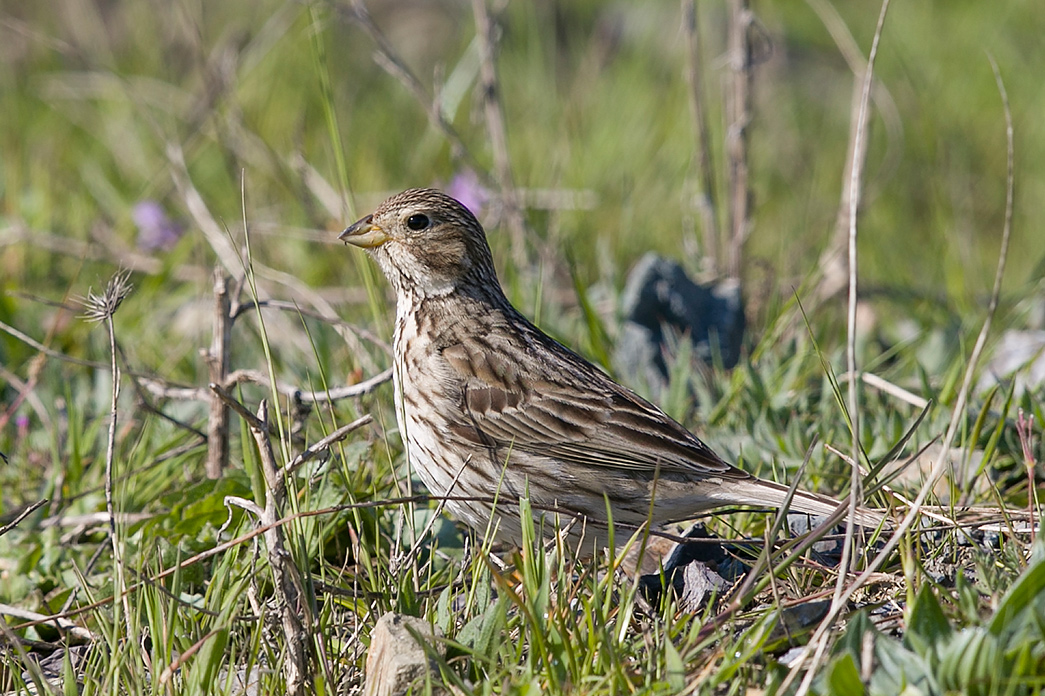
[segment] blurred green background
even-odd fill
[[[298,155],[335,183],[334,149],[343,150],[356,216],[390,190],[447,182],[462,169],[417,102],[372,60],[373,42],[345,17],[349,6],[270,2],[175,3],[62,0],[50,3],[4,2],[0,11],[0,85],[3,107],[2,211],[4,226],[83,240],[103,236],[133,246],[132,206],[141,199],[158,199],[175,219],[188,219],[172,184],[164,148],[169,141],[183,145],[193,181],[214,213],[234,227],[242,217],[239,179],[245,179],[247,219],[273,234],[259,241],[257,254],[313,286],[357,283],[340,251],[329,255],[304,229],[337,229],[347,221],[318,212],[293,165]],[[1017,155],[1014,253],[1006,287],[1016,291],[1042,270],[1043,238],[1033,211],[1042,198],[1045,89],[1040,73],[1045,6],[1034,2],[895,2],[888,18],[877,68],[879,85],[867,171],[861,269],[865,283],[969,300],[990,289],[1005,201],[1005,138],[1001,104],[987,56],[994,55],[1011,97]],[[515,183],[524,188],[591,192],[589,208],[530,213],[534,229],[577,254],[579,272],[587,281],[622,272],[645,249],[677,254],[696,235],[694,138],[684,74],[685,42],[677,3],[509,2],[502,15],[498,63]],[[746,260],[748,274],[766,273],[778,291],[808,276],[830,235],[838,203],[850,114],[852,74],[814,5],[800,2],[755,3],[763,54],[755,74],[751,156],[754,226]],[[373,20],[431,93],[434,80],[443,81],[444,108],[480,165],[490,164],[488,138],[471,88],[477,73],[471,7],[463,2],[373,2]],[[72,288],[80,261],[38,249],[29,238],[2,250],[4,287]],[[717,169],[722,169],[721,87],[728,79],[723,4],[699,3],[705,83]],[[833,8],[866,55],[877,14],[877,3],[847,2]],[[324,48],[342,142],[331,143],[312,33]],[[502,260],[504,246],[494,233],[494,249]]]

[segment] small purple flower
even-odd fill
[[[490,192],[482,186],[477,175],[473,171],[466,169],[454,175],[447,189],[447,194],[456,199],[478,217],[486,204],[491,198]]]
[[[24,439],[28,434],[29,426],[29,417],[25,414],[20,414],[16,416],[15,421],[17,432],[17,438],[20,440]]]
[[[184,231],[183,226],[174,222],[169,218],[160,204],[153,200],[144,200],[135,205],[132,213],[132,217],[138,229],[137,245],[140,250],[148,252],[169,250],[177,243]]]

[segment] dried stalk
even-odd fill
[[[212,343],[209,351],[203,351],[208,368],[209,382],[223,385],[227,378],[230,359],[232,322],[231,313],[231,303],[228,286],[229,278],[220,267],[215,267],[213,276],[215,305],[214,309]],[[214,480],[219,479],[228,465],[229,455],[229,408],[219,397],[211,396],[207,435],[208,451],[205,469],[208,478]]]
[[[716,213],[717,207],[714,172],[702,79],[699,27],[695,0],[682,0],[683,29],[686,36],[687,58],[686,71],[696,144],[697,173],[701,188],[696,201],[702,220],[704,256],[709,269],[716,274],[719,270],[719,232]]]
[[[225,502],[242,508],[256,515],[261,526],[266,528],[263,534],[274,577],[273,589],[278,603],[286,650],[283,671],[287,693],[296,696],[305,696],[312,679],[309,647],[311,643],[303,616],[307,619],[311,615],[302,583],[302,576],[285,544],[281,521],[281,513],[285,502],[286,488],[282,470],[277,464],[269,435],[268,412],[267,402],[262,400],[255,418],[248,419],[248,424],[257,446],[266,487],[266,496],[264,509],[252,501],[232,496],[226,497]]]
[[[115,459],[115,436],[118,417],[118,403],[121,377],[118,364],[113,316],[133,288],[129,281],[130,271],[121,270],[112,277],[101,296],[89,291],[85,303],[85,319],[105,324],[109,340],[111,379],[111,401],[105,465],[105,495],[115,570],[114,593],[123,597],[123,612],[128,636],[133,634],[129,603],[125,593],[126,575],[121,543],[118,533],[113,493],[113,486]]]
[[[528,263],[526,245],[527,227],[513,179],[504,114],[500,99],[495,58],[495,27],[484,0],[472,0],[473,13],[475,21],[480,63],[480,90],[487,133],[489,137],[494,161],[494,170],[500,189],[500,204],[511,235],[513,260],[517,266],[522,267]]]
[[[753,58],[750,33],[754,18],[749,6],[749,0],[730,0],[729,56],[733,74],[727,101],[727,129],[726,149],[730,205],[730,232],[727,273],[729,278],[740,279],[743,247],[750,232],[751,221],[750,216],[751,194],[749,180],[748,146]]]

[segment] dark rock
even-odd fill
[[[806,534],[817,528],[827,518],[823,516],[811,515],[803,513],[788,513],[787,518],[787,523],[792,535],[796,537]],[[828,557],[836,557],[840,556],[843,544],[842,540],[836,539],[820,540],[812,546],[814,552]]]
[[[695,356],[706,364],[713,364],[716,354],[724,367],[731,368],[738,362],[745,323],[740,287],[736,281],[728,280],[716,284],[700,285],[691,280],[679,264],[651,253],[643,257],[630,272],[621,300],[624,320],[617,342],[614,363],[618,371],[644,381],[654,396],[659,395],[667,386],[669,371],[666,355],[671,353],[679,338],[688,339],[692,344]]]
[[[729,560],[722,544],[711,540],[703,524],[695,524],[683,535],[692,541],[688,543],[677,543],[663,561],[663,573],[650,574],[641,576],[639,586],[644,597],[652,606],[658,601],[665,586],[665,581],[678,598],[679,609],[691,613],[699,611],[712,595],[725,589],[730,583],[719,574],[719,564]]]

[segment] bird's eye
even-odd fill
[[[423,214],[414,214],[409,217],[406,222],[408,228],[415,231],[419,231],[427,228],[430,224],[429,218]]]

